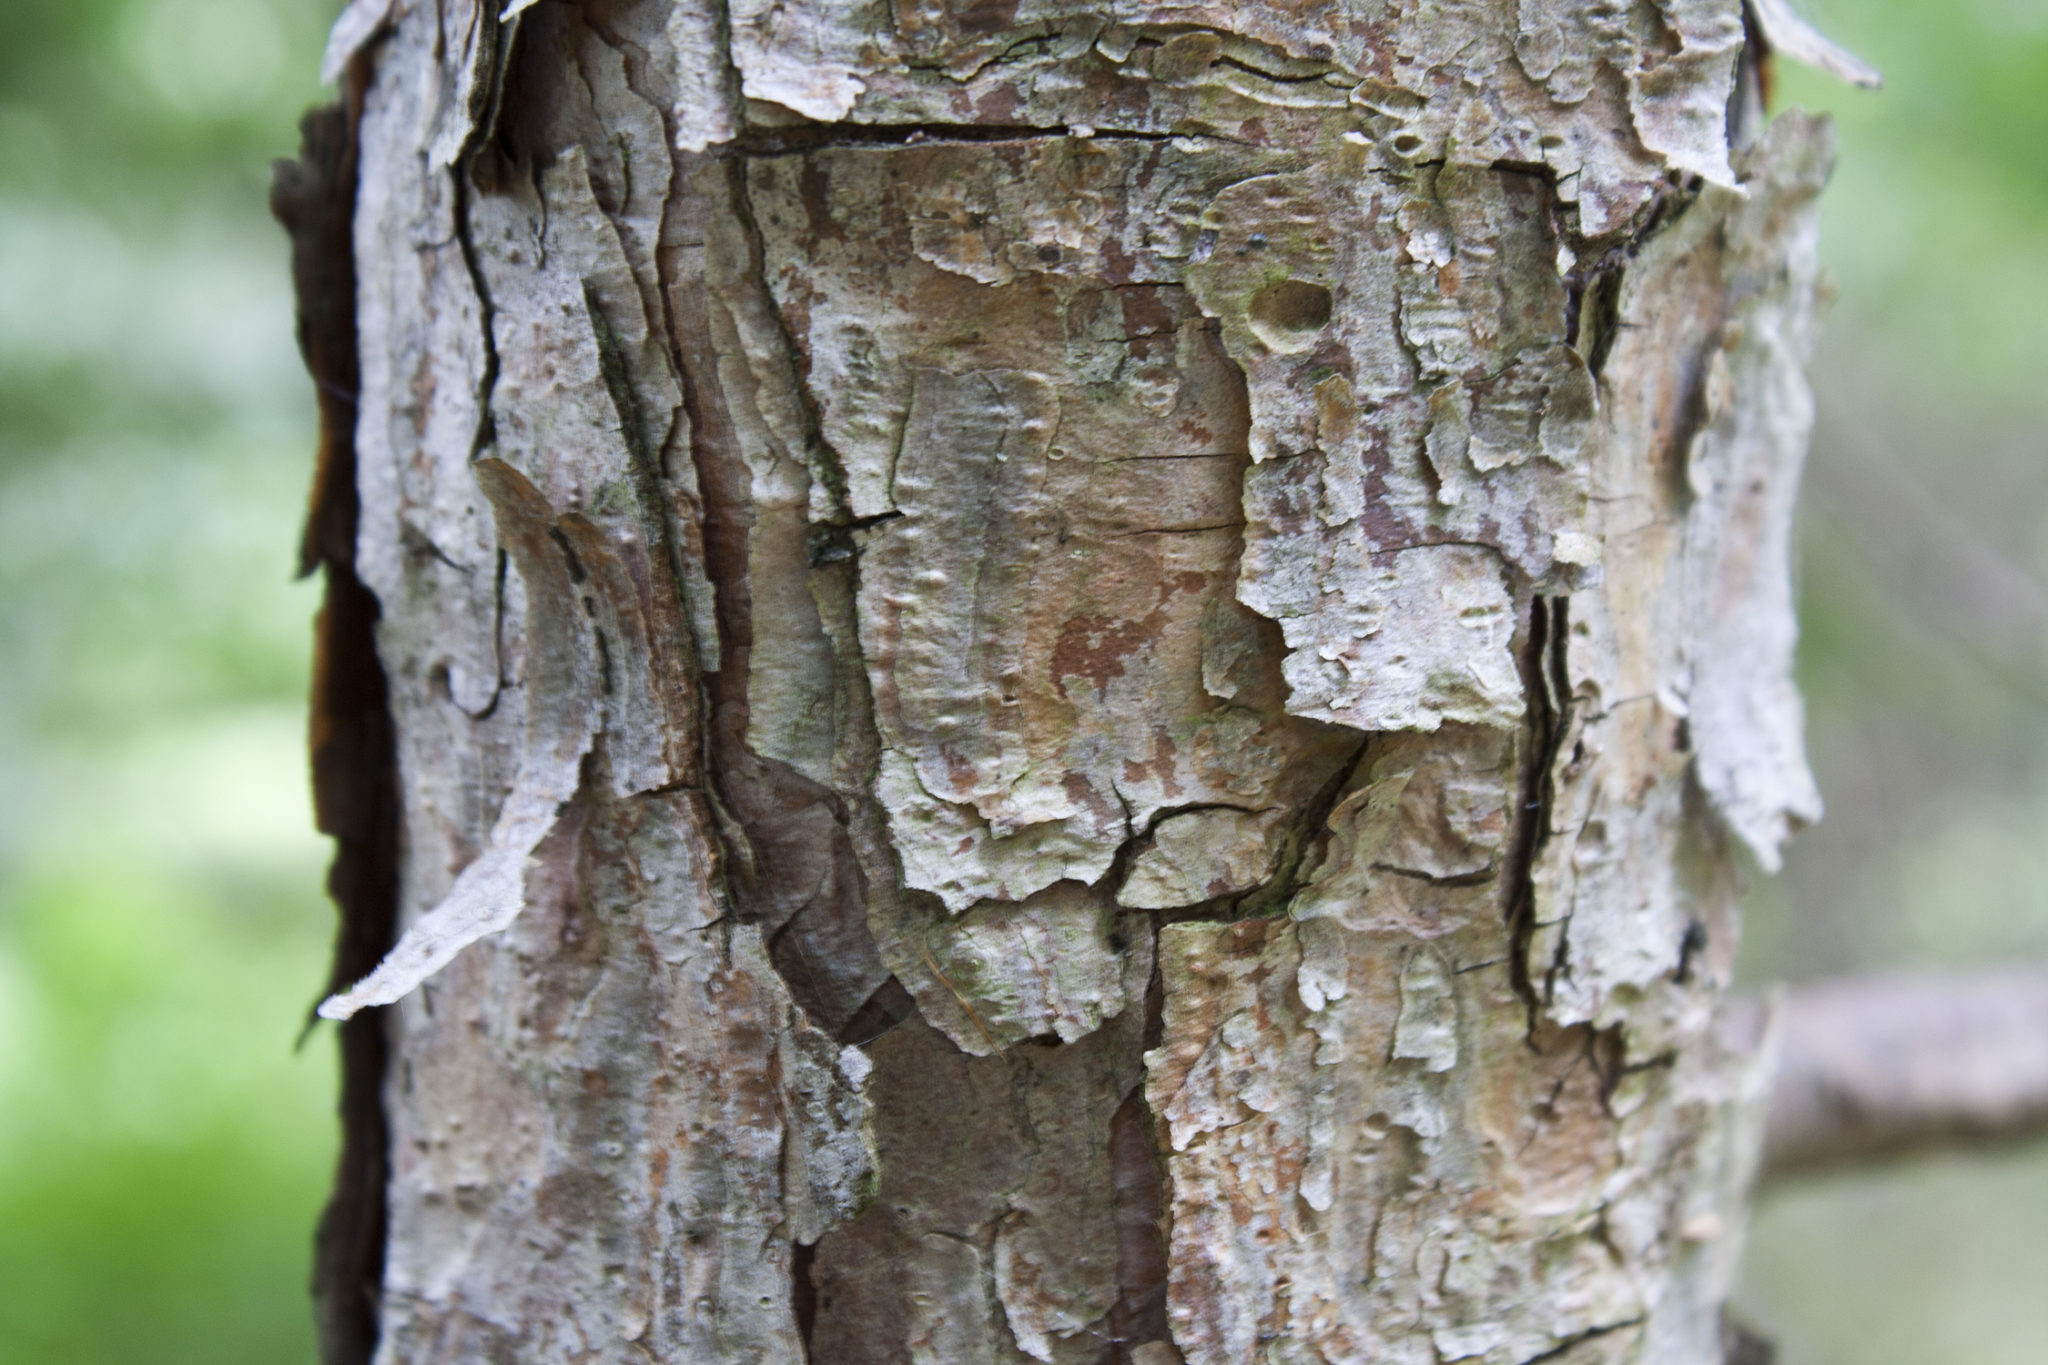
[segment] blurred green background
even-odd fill
[[[332,0],[0,0],[0,1360],[10,1365],[312,1361],[305,1293],[308,1236],[333,1152],[331,1041],[291,1050],[331,932],[301,758],[311,586],[291,582],[289,547],[307,479],[311,399],[292,344],[285,245],[264,214],[268,157],[294,148],[297,111],[317,96],[315,68]]]
[[[285,245],[263,211],[268,158],[291,151],[334,0],[5,0],[0,5],[0,1362],[37,1365],[310,1363],[306,1249],[333,1150],[331,1042],[291,1045],[322,974],[330,923],[303,779],[301,714],[313,589],[288,577],[313,435],[310,396],[292,345]],[[1800,565],[1812,741],[1831,815],[1754,896],[1743,970],[1752,982],[1869,967],[2048,955],[2048,156],[2048,0],[1805,0],[1822,27],[1885,69],[1889,87],[1875,97],[1782,69],[1780,99],[1837,112],[1844,151],[1827,210],[1827,253],[1839,294],[1815,368],[1822,415],[1808,486]],[[2039,1365],[2048,1336],[2048,1150],[1824,1181],[1768,1195],[1759,1213],[1741,1302],[1796,1365]]]

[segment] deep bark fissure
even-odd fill
[[[776,878],[778,867],[802,868],[804,861],[791,855],[773,812],[825,807],[844,839],[844,802],[781,763],[755,753],[747,743],[749,673],[755,628],[748,559],[756,520],[745,466],[729,421],[717,411],[721,401],[715,358],[702,339],[708,316],[689,329],[670,321],[668,344],[690,335],[700,343],[694,353],[677,344],[676,359],[705,520],[706,574],[712,586],[721,641],[719,669],[705,674],[705,757],[725,854],[717,882],[740,915],[767,921],[778,969],[790,977],[804,1007],[816,1014],[821,1007],[805,969],[804,928],[798,924],[812,904],[807,900],[782,908],[800,889]],[[730,164],[703,172],[715,177],[725,205],[744,221],[744,169]],[[750,279],[764,296],[757,235],[751,239]],[[677,156],[678,180],[700,172],[694,158]],[[820,1018],[834,1032],[866,1007],[862,1003],[836,1024]],[[700,211],[718,212],[719,203],[700,204]],[[859,881],[842,891],[859,893]],[[705,297],[706,308],[720,306]]]
[[[653,439],[650,415],[643,412],[616,335],[605,312],[605,305],[592,281],[582,281],[582,292],[597,344],[601,374],[620,418],[633,472],[632,482],[646,536],[661,550],[661,562],[670,580],[667,586],[687,623],[699,618],[690,597],[684,551],[665,497],[660,452]],[[694,635],[687,628],[676,633],[674,642],[689,676],[702,677],[703,670]],[[691,707],[699,744],[705,742],[701,703]]]
[[[492,404],[500,367],[495,335],[495,312],[489,286],[475,248],[469,221],[473,189],[470,173],[472,150],[467,148],[447,170],[453,198],[453,230],[478,301],[482,370],[476,395],[477,421],[470,443],[470,459],[482,458],[496,441]]]
[[[1582,254],[1590,244],[1573,241],[1574,263],[1564,276],[1567,292],[1566,343],[1579,349],[1596,379],[1603,373],[1619,327],[1622,275],[1650,241],[1669,228],[1698,198],[1702,183],[1695,178],[1680,186],[1662,186],[1642,219],[1621,241],[1606,246],[1589,259]]]
[[[1127,1365],[1133,1346],[1167,1339],[1167,1238],[1162,1228],[1166,1207],[1166,1176],[1158,1154],[1153,1117],[1139,1085],[1123,1100],[1110,1121],[1111,1168],[1115,1175],[1116,1222],[1118,1231],[1117,1301],[1109,1320],[1109,1365]],[[1147,990],[1147,1034],[1157,1033],[1157,987]]]
[[[810,573],[810,591],[831,597],[820,609],[851,616],[858,589],[859,534],[896,518],[894,511],[857,519],[850,514],[842,465],[821,432],[816,402],[805,378],[802,357],[768,281],[765,245],[751,205],[744,161],[727,161],[725,175],[730,205],[746,242],[748,286],[761,301],[774,329],[801,428],[804,449],[790,454],[802,457],[813,478],[823,478],[835,515],[831,522],[808,522],[804,553]],[[777,929],[770,942],[775,964],[822,1027],[839,1036],[864,1033],[866,1043],[913,1012],[916,1005],[893,976],[842,1019],[821,1010],[802,969],[810,954],[805,940],[813,931],[807,917],[831,918],[818,932],[838,938],[841,952],[850,938],[860,953],[879,955],[866,918],[870,881],[880,870],[867,865],[856,848],[849,803],[869,799],[858,793],[832,793],[828,803],[852,882],[849,896],[835,903],[805,902]],[[778,776],[784,787],[802,780],[793,772],[753,752],[744,740],[745,722],[736,720],[731,742],[746,753],[741,761]],[[871,706],[854,704],[842,718],[857,730],[862,748],[876,743]],[[850,657],[839,657],[840,669],[865,670],[856,644]],[[747,829],[744,803],[733,803],[746,838],[754,838],[763,821]],[[728,660],[738,698],[745,697],[746,676]],[[740,699],[734,707],[739,716],[747,715],[747,703]],[[717,769],[729,771],[730,756]]]
[[[1534,595],[1531,600],[1525,645],[1518,655],[1528,707],[1516,816],[1502,880],[1509,931],[1509,977],[1528,1014],[1528,1036],[1533,1047],[1555,966],[1548,968],[1541,989],[1532,975],[1530,951],[1536,927],[1537,897],[1534,870],[1549,837],[1555,791],[1553,771],[1568,726],[1569,680],[1564,675],[1566,599]]]
[[[1169,1270],[1169,1181],[1159,1142],[1158,1121],[1141,1082],[1127,1095],[1111,1118],[1110,1142],[1118,1234],[1117,1301],[1109,1319],[1111,1349],[1107,1365],[1132,1365],[1132,1349],[1147,1342],[1172,1340],[1167,1309]],[[1164,917],[1155,911],[1148,926],[1153,938],[1153,964],[1143,996],[1143,1025],[1139,1040],[1140,1051],[1150,1051],[1161,1043],[1164,1030],[1164,987],[1157,944]]]
[[[1659,182],[1646,204],[1629,222],[1598,237],[1589,237],[1581,227],[1578,207],[1561,196],[1558,170],[1545,163],[1504,159],[1493,162],[1494,171],[1533,178],[1545,187],[1548,228],[1558,244],[1570,254],[1570,264],[1562,272],[1565,295],[1563,342],[1581,352],[1596,380],[1602,373],[1615,339],[1623,273],[1651,241],[1670,229],[1698,198],[1704,183],[1697,177]]]

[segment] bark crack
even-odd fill
[[[1315,866],[1315,855],[1330,816],[1350,789],[1372,746],[1373,734],[1363,734],[1350,756],[1336,765],[1329,779],[1304,806],[1284,836],[1274,872],[1265,881],[1250,889],[1187,906],[1153,912],[1157,924],[1184,923],[1222,923],[1284,915]],[[1118,861],[1113,863],[1110,876],[1116,877],[1142,840],[1150,835],[1165,816],[1203,809],[1243,809],[1218,802],[1204,805],[1176,807],[1160,811],[1142,834],[1118,850]]]
[[[1529,954],[1536,926],[1535,867],[1548,840],[1555,792],[1553,770],[1567,727],[1569,702],[1568,679],[1565,674],[1568,596],[1533,597],[1526,642],[1518,655],[1528,707],[1516,816],[1503,878],[1510,943],[1509,977],[1527,1012],[1527,1035],[1533,1044],[1543,1001],[1530,974]],[[1547,973],[1543,992],[1547,998],[1551,978]]]
[[[482,368],[475,396],[477,415],[468,458],[474,463],[496,442],[492,407],[501,364],[495,337],[496,307],[474,238],[470,217],[474,189],[472,173],[478,150],[495,130],[506,67],[504,48],[510,48],[495,10],[487,6],[481,18],[484,29],[479,41],[490,45],[488,84],[484,97],[484,115],[473,120],[447,170],[453,195],[452,228],[466,271],[478,301]],[[516,37],[517,18],[512,27]]]
[[[1078,125],[976,124],[922,122],[912,123],[840,123],[812,123],[786,128],[749,128],[718,149],[720,155],[742,158],[798,155],[821,149],[901,146],[936,143],[977,144],[1055,139],[1164,143],[1178,139],[1233,141],[1210,132],[1168,132],[1090,126],[1084,133]]]
[[[771,328],[786,394],[769,400],[789,403],[805,448],[790,452],[827,491],[834,519],[812,523],[797,550],[835,656],[836,704],[843,718],[832,785],[825,787],[748,746],[749,684],[753,635],[749,543],[758,532],[749,479],[738,451],[719,448],[731,437],[729,419],[704,411],[729,398],[720,390],[716,360],[698,353],[695,379],[682,365],[687,396],[701,383],[710,391],[693,399],[692,448],[705,501],[707,561],[723,643],[707,741],[727,851],[730,895],[745,914],[771,917],[771,960],[811,1017],[844,1043],[869,1043],[915,1011],[914,999],[883,963],[867,914],[879,879],[900,895],[901,881],[872,790],[872,767],[879,748],[856,630],[859,535],[895,517],[852,518],[842,465],[822,435],[818,409],[805,383],[803,357],[770,287],[763,243],[753,211],[743,161],[679,160],[679,176],[705,166],[722,182],[707,211],[731,211],[745,252],[735,286]],[[864,997],[822,1016],[817,983],[866,975],[869,963],[883,980]],[[796,884],[823,862],[830,877],[813,886]],[[802,820],[821,806],[829,815],[829,829]],[[869,769],[861,781],[846,781],[847,770]]]
[[[1596,239],[1587,237],[1580,228],[1578,206],[1560,197],[1558,172],[1546,163],[1503,159],[1492,162],[1494,172],[1532,177],[1547,187],[1546,208],[1551,237],[1569,253],[1570,264],[1560,273],[1565,290],[1564,343],[1579,351],[1596,381],[1600,377],[1620,326],[1618,310],[1622,275],[1652,240],[1673,225],[1697,201],[1705,183],[1698,177],[1670,178],[1656,186],[1647,205],[1622,229]]]
[[[581,281],[585,305],[598,349],[601,376],[620,419],[642,526],[655,545],[659,546],[671,580],[671,590],[686,622],[696,619],[681,545],[664,495],[660,456],[647,415],[642,409],[620,343],[592,280]],[[702,672],[694,633],[686,628],[675,634],[686,671],[701,680]],[[692,709],[702,717],[701,699]],[[702,719],[697,726],[702,740]]]
[[[1521,1365],[1541,1365],[1541,1362],[1556,1360],[1584,1344],[1618,1332],[1642,1326],[1645,1318],[1639,1316],[1594,1327],[1565,1338],[1556,1346],[1538,1355],[1525,1360]]]
[[[1370,865],[1372,871],[1419,882],[1435,887],[1453,889],[1485,885],[1497,878],[1500,872],[1499,863],[1490,863],[1472,872],[1441,875],[1379,861]]]

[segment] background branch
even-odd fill
[[[1782,1052],[1766,1140],[1763,1179],[1768,1180],[1950,1147],[2005,1144],[2048,1133],[2048,969],[2031,967],[1847,978],[1789,990],[1782,1001]]]

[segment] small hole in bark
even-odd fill
[[[1332,316],[1332,295],[1326,287],[1303,281],[1290,279],[1265,287],[1253,297],[1250,309],[1250,324],[1255,334],[1277,353],[1307,350]]]
[[[1412,157],[1423,149],[1423,141],[1418,135],[1411,133],[1403,133],[1395,137],[1392,142],[1393,150],[1402,157]]]

